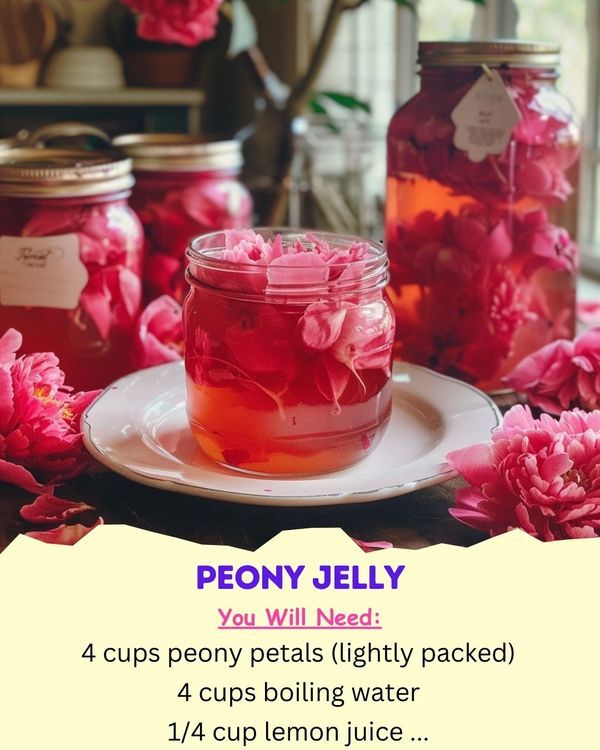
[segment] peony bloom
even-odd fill
[[[210,39],[214,36],[218,19],[218,11],[222,0],[121,0],[140,15],[138,30],[139,36],[145,39],[188,46],[194,46],[203,41]]]
[[[183,333],[182,310],[179,304],[168,295],[163,295],[150,303],[141,314],[136,324],[134,335],[135,358],[138,367],[143,368],[178,360],[182,358],[183,350]]]
[[[475,528],[487,531],[493,536],[518,527],[543,541],[600,536],[600,410],[589,413],[581,411],[563,412],[558,420],[546,415],[534,420],[528,407],[515,406],[505,416],[503,425],[494,432],[490,443],[478,444],[449,453],[446,460],[471,486],[457,489],[455,507],[449,511],[455,518]]]
[[[572,341],[561,339],[547,345],[525,358],[505,379],[506,384],[518,391],[526,394],[531,403],[553,414],[559,414],[562,410],[577,407],[592,410],[600,407],[600,326],[585,332]]]
[[[45,353],[16,357],[16,352],[23,341],[20,333],[10,328],[0,339],[0,481],[12,483],[28,491],[39,492],[48,485],[76,476],[88,467],[91,460],[84,448],[79,424],[82,413],[100,391],[72,394],[64,384],[64,376],[53,353]]]

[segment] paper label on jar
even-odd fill
[[[18,237],[4,236],[0,237],[0,306],[38,307],[71,310],[78,306],[80,295],[87,283],[89,278],[87,270],[80,258],[78,237],[74,233],[47,237]]]
[[[496,155],[502,153],[508,144],[512,130],[520,118],[520,114],[508,92],[499,73],[495,70],[487,70],[468,91],[451,113],[451,118],[456,127],[453,144],[459,149],[466,152],[469,159],[474,162],[480,162],[489,155]]]

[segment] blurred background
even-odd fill
[[[385,132],[392,113],[419,88],[415,62],[418,40],[515,38],[560,42],[562,49],[560,89],[567,93],[586,128],[578,206],[579,238],[586,268],[598,268],[600,237],[600,145],[598,139],[599,94],[600,0],[447,0],[442,4],[435,0],[233,0],[222,4],[214,38],[194,44],[168,44],[139,38],[136,13],[124,3],[111,0],[0,0],[0,139],[56,121],[79,120],[99,127],[112,136],[127,132],[177,132],[243,140],[245,163],[243,178],[254,196],[258,222],[268,219],[360,233],[380,240],[385,182]]]

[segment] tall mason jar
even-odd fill
[[[143,232],[138,218],[127,204],[133,182],[130,160],[112,152],[90,152],[54,149],[43,150],[22,148],[0,152],[0,332],[12,327],[23,333],[23,352],[53,351],[59,358],[68,384],[79,390],[102,387],[132,370],[131,355],[134,323],[140,311]]]
[[[557,338],[573,336],[575,321],[575,280],[579,254],[573,239],[576,213],[571,200],[580,149],[579,128],[569,103],[556,89],[559,47],[538,42],[489,42],[426,42],[419,44],[421,91],[395,113],[388,130],[388,169],[386,211],[386,239],[391,277],[389,292],[396,314],[395,356],[459,378],[492,392],[503,388],[503,379],[524,356]]]
[[[207,141],[195,136],[183,134],[131,134],[117,137],[112,143],[133,159],[136,182],[132,197],[132,206],[137,212],[143,224],[146,238],[146,256],[144,272],[144,294],[147,302],[163,294],[169,294],[179,302],[183,301],[187,288],[185,282],[185,254],[190,241],[196,236],[217,230],[243,228],[251,226],[253,204],[249,193],[239,180],[242,163],[241,143],[234,141]]]

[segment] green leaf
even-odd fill
[[[319,96],[327,98],[339,105],[348,109],[356,110],[357,108],[370,114],[370,105],[366,102],[360,100],[353,96],[352,95],[338,92],[320,92]]]
[[[415,2],[415,0],[393,0],[395,1],[397,5],[408,8],[411,11],[416,14],[417,12],[417,8]]]
[[[327,113],[326,108],[318,102],[317,98],[314,98],[309,101],[309,106],[312,112],[316,114],[326,115]]]

